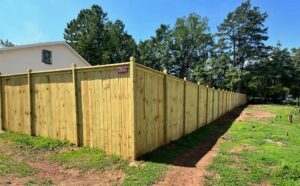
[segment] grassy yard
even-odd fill
[[[274,185],[300,185],[300,118],[295,107],[268,105],[251,106],[244,111],[245,118],[234,122],[230,129],[226,134],[227,140],[220,141],[218,155],[208,167],[211,175],[207,177],[207,185],[253,185],[257,184]],[[289,123],[287,118],[290,113],[295,114],[294,123]],[[270,116],[268,117],[258,117],[263,112]]]
[[[113,155],[106,155],[101,149],[77,148],[66,142],[37,137],[32,137],[11,132],[0,133],[0,184],[47,185],[78,183],[94,184],[92,177],[96,183],[103,182],[109,185],[150,185],[162,179],[170,166],[177,158],[202,144],[210,140],[215,140],[226,132],[226,138],[219,143],[217,156],[207,168],[209,173],[206,177],[206,185],[251,185],[265,183],[276,185],[300,185],[300,123],[299,116],[294,107],[264,105],[266,106],[248,107],[244,112],[245,118],[234,120],[239,114],[238,110],[211,125],[206,126],[185,137],[155,151],[143,157],[140,161],[132,162]],[[255,113],[267,112],[273,117],[256,118]],[[291,113],[297,115],[293,124],[288,123],[287,116]]]

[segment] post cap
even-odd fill
[[[182,79],[185,81],[187,81],[187,78],[185,77]]]
[[[167,74],[167,69],[165,69],[164,68],[163,73]]]
[[[32,69],[27,69],[27,72],[30,72],[28,73],[32,72]]]
[[[72,67],[75,68],[76,66],[76,64],[74,63],[72,63]]]
[[[135,62],[135,57],[133,56],[130,57],[130,62]]]

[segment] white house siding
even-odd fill
[[[65,44],[60,43],[56,45],[50,45],[29,47],[19,48],[4,50],[0,51],[0,70],[1,74],[8,74],[25,73],[28,69],[32,69],[32,71],[39,71],[59,69],[70,68],[73,62],[79,67],[86,66],[90,66],[83,59]],[[42,50],[44,49],[52,51],[52,64],[46,64],[41,61],[42,55]]]

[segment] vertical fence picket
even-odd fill
[[[29,134],[33,136],[35,136],[35,131],[32,118],[32,97],[31,80],[31,74],[32,70],[30,69],[28,69],[27,74],[27,81],[28,101],[28,125],[30,133]]]

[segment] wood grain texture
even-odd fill
[[[0,112],[2,116],[0,120],[3,129],[34,135],[69,141],[75,144],[95,148],[100,148],[111,154],[117,154],[127,158],[135,159],[144,154],[194,131],[218,118],[226,113],[239,106],[247,103],[247,95],[217,90],[186,81],[135,63],[133,62],[93,67],[74,68],[42,72],[31,72],[15,75],[0,76]]]
[[[197,96],[198,92],[198,85],[190,82],[188,82],[186,83],[185,106],[185,134],[188,134],[196,130],[197,128],[197,114],[198,108],[197,110],[198,104]]]
[[[158,74],[150,70],[144,68],[136,67],[136,87],[135,91],[136,107],[136,137],[137,157],[147,152],[151,151],[164,144],[164,103],[164,74]]]

